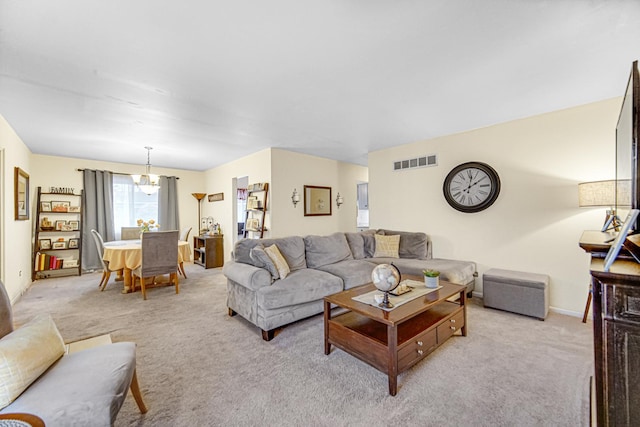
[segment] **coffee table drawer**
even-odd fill
[[[461,310],[455,314],[441,324],[437,328],[437,340],[438,344],[442,344],[445,341],[458,330],[464,326],[464,314],[462,310]]]
[[[436,330],[432,328],[432,330],[424,332],[414,338],[398,351],[398,368],[401,372],[406,367],[408,367],[428,354],[437,346],[437,337]]]

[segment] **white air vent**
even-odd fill
[[[393,163],[393,170],[397,171],[409,169],[426,167],[437,166],[437,155],[433,154],[405,160],[395,161]]]

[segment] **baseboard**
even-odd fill
[[[560,314],[569,316],[574,317],[582,318],[583,316],[583,312],[577,312],[569,310],[562,309],[550,306],[549,311]],[[472,294],[473,298],[477,298],[482,299],[483,297],[483,292],[473,291]]]
[[[552,312],[556,313],[573,317],[577,317],[582,319],[584,313],[582,312],[577,312],[569,310],[562,309],[554,307],[550,307],[549,310]]]

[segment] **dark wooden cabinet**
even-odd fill
[[[596,396],[597,426],[640,426],[640,265],[633,260],[617,260],[608,272],[603,272],[603,258],[592,258],[591,267],[593,298],[593,314]]]
[[[194,236],[194,263],[201,265],[206,268],[222,267],[224,264],[223,239],[223,234],[218,235],[208,236]]]

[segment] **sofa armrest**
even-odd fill
[[[225,263],[223,269],[223,273],[226,277],[234,282],[254,291],[266,286],[271,285],[272,281],[271,274],[265,269],[257,267],[248,264],[231,261]]]

